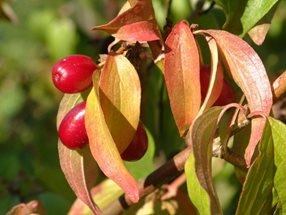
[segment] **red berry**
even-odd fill
[[[224,78],[223,80],[223,86],[222,91],[219,97],[214,104],[214,106],[223,106],[230,103],[234,102],[236,97],[232,87]],[[210,79],[211,68],[208,66],[202,66],[200,70],[200,75],[201,89],[201,93],[202,99],[204,99],[207,93],[209,83]]]
[[[130,161],[134,161],[138,160],[142,158],[146,152],[148,147],[148,138],[145,130],[143,125],[141,124],[139,124],[139,125],[132,141],[121,155],[121,157],[123,160]]]
[[[56,63],[53,67],[52,72],[52,77],[54,85],[61,91],[64,93],[75,93],[83,91],[88,88],[92,85],[92,75],[96,68],[96,64],[90,57],[83,55],[72,55],[62,59]]]
[[[75,108],[71,109],[63,119],[61,123],[58,131],[59,137],[62,143],[67,147],[71,149],[78,149],[84,147],[88,142],[88,137],[86,132],[84,120],[85,116],[85,110],[86,102],[82,102],[74,107]]]

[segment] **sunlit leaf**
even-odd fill
[[[128,59],[122,55],[114,55],[116,56],[109,55],[106,60],[105,65],[102,70],[99,83],[99,95],[101,107],[103,111],[106,123],[114,141],[120,153],[125,150],[133,138],[139,122],[140,111],[141,91],[140,83],[138,75],[135,69]]]
[[[124,194],[122,190],[116,183],[109,179],[106,179],[92,189],[91,192],[94,200],[97,204],[100,209],[103,210],[107,207],[115,200],[121,195]],[[79,215],[77,214],[86,215],[91,215],[92,213],[88,207],[79,199],[77,199],[73,204],[71,208],[70,207],[69,215]]]
[[[244,41],[240,38],[228,32],[219,30],[204,30],[203,32],[213,37],[216,41],[219,48],[220,55],[222,56],[225,65],[231,73],[233,78],[240,88],[241,88],[247,99],[250,111],[254,113],[259,113],[268,116],[270,112],[272,104],[272,95],[270,83],[262,61],[254,50]],[[262,135],[266,120],[267,119],[260,117],[262,118],[256,118],[252,120],[252,131],[249,143],[245,153],[245,159],[248,166],[250,166],[252,156],[257,145]]]
[[[160,40],[160,32],[156,22],[151,0],[139,1],[132,1],[129,3],[133,6],[131,8],[121,13],[116,17],[108,23],[103,25],[93,27],[93,30],[103,30],[120,40],[131,42],[142,41],[149,41]]]
[[[276,97],[276,99],[282,96],[286,91],[286,71],[284,71],[273,83],[272,85],[275,97]]]
[[[236,213],[237,215],[244,214],[271,214],[272,208],[272,191],[274,180],[274,173],[275,169],[274,164],[273,144],[271,128],[267,121],[265,128],[261,141],[259,145],[259,154],[258,156],[249,170],[246,177],[246,181],[244,183],[238,206]]]
[[[232,1],[224,0],[216,0],[214,1],[223,8],[226,15],[226,21],[223,27],[228,31],[243,36],[261,20],[275,5],[279,0],[230,0]]]
[[[138,202],[139,198],[139,191],[135,180],[125,167],[115,143],[109,130],[104,117],[103,111],[100,104],[99,94],[98,79],[98,73],[96,73],[94,79],[94,87],[89,94],[87,99],[85,121],[86,128],[89,140],[89,144],[92,154],[94,158],[105,175],[117,183],[126,193],[128,198],[133,202]]]
[[[278,200],[282,208],[281,210],[281,214],[285,214],[286,212],[286,182],[285,184],[286,178],[286,174],[285,170],[286,162],[286,138],[285,134],[286,130],[286,125],[279,121],[275,119],[269,117],[269,121],[271,126],[272,135],[274,146],[274,159],[276,170],[274,178],[274,187],[278,195]]]
[[[223,109],[220,107],[213,107],[208,110],[198,118],[194,123],[190,132],[189,137],[193,147],[193,150],[188,160],[185,165],[185,169],[187,180],[187,184],[189,196],[191,200],[197,209],[200,214],[208,215],[213,214],[222,214],[222,211],[212,179],[212,171],[211,167],[212,155],[212,145],[215,132],[220,114]]]
[[[202,113],[207,108],[211,107],[219,97],[221,93],[223,85],[223,73],[221,64],[219,63],[218,54],[218,49],[216,43],[213,38],[206,38],[210,49],[211,55],[211,72],[208,89],[205,99],[201,107],[200,112]]]
[[[171,107],[176,124],[180,132],[181,136],[184,136],[198,112],[200,107],[201,102],[200,81],[200,73],[199,75],[200,68],[199,55],[196,43],[193,35],[187,22],[186,21],[182,21],[174,26],[166,41],[166,49],[164,71],[164,75],[168,92]]]
[[[100,212],[97,206],[92,199],[90,194],[90,190],[93,186],[95,182],[97,175],[97,166],[90,152],[88,146],[80,150],[72,150],[64,146],[59,139],[58,147],[60,163],[63,172],[70,186],[77,196],[79,198],[86,204],[87,204],[90,208],[95,214],[99,214]],[[59,127],[60,123],[69,110],[75,106],[75,105],[83,100],[80,94],[66,94],[63,98],[60,104],[59,111],[57,117],[57,127]]]

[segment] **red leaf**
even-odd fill
[[[91,155],[88,146],[80,150],[72,150],[64,146],[59,139],[58,147],[60,163],[63,172],[70,186],[77,196],[79,198],[86,204],[87,204],[92,211],[96,214],[101,214],[99,209],[92,199],[90,191],[94,184],[97,176],[97,167],[96,163]],[[58,126],[68,111],[78,103],[82,101],[82,98],[80,94],[66,94],[61,101],[57,118],[57,126]]]
[[[116,17],[108,23],[103,25],[93,27],[93,30],[103,30],[112,35],[117,39],[126,41],[130,42],[143,41],[149,41],[160,40],[161,36],[160,37],[160,32],[156,22],[151,0],[137,1],[132,1],[133,6],[129,9],[123,12]]]
[[[96,73],[94,79],[94,87],[91,91],[87,99],[85,120],[86,128],[89,139],[89,144],[92,154],[94,158],[105,175],[111,179],[119,185],[126,193],[129,199],[134,203],[138,202],[139,198],[139,191],[135,180],[125,167],[115,143],[109,130],[105,120],[102,108],[101,108],[98,90],[99,90],[98,83],[98,73]]]
[[[140,114],[141,89],[139,77],[135,69],[128,59],[122,55],[117,55],[115,56],[109,55],[106,60],[105,65],[102,70],[99,83],[99,95],[101,107],[103,111],[106,123],[114,141],[120,153],[126,149],[133,137],[138,126]]]
[[[172,111],[177,126],[180,132],[181,136],[184,136],[189,128],[193,120],[196,116],[199,110],[201,102],[200,81],[200,66],[198,49],[193,35],[187,22],[186,21],[182,21],[174,26],[166,41],[165,68],[164,74]]]
[[[268,117],[272,104],[272,96],[271,87],[263,63],[255,51],[244,41],[239,37],[225,31],[217,30],[203,30],[196,33],[205,33],[213,37],[216,41],[221,55],[227,68],[229,69],[235,81],[245,94],[251,112],[261,113]],[[252,156],[257,145],[262,135],[266,121],[265,118],[256,118],[252,120],[252,131],[248,147],[246,148],[245,159],[248,166],[250,166]]]

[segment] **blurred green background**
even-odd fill
[[[37,0],[11,0],[1,4],[3,9],[9,13],[13,22],[7,20],[2,12],[0,12],[0,160],[0,214],[4,214],[13,206],[21,202],[27,202],[33,199],[39,200],[45,207],[47,214],[65,214],[75,199],[74,195],[68,186],[60,169],[57,151],[57,134],[55,124],[57,110],[62,94],[53,87],[51,79],[51,68],[56,61],[65,56],[76,53],[86,54],[97,60],[99,53],[104,53],[110,39],[103,33],[90,31],[92,26],[105,23],[117,14],[124,1],[112,0],[107,1],[103,0],[51,0],[47,1]],[[286,37],[286,4],[284,0],[279,5],[265,43],[260,47],[252,44],[262,58],[271,78],[276,76],[286,69],[286,51],[284,42]],[[230,200],[235,197],[238,188],[236,183],[232,186],[233,176],[233,168],[228,166],[219,177],[220,183],[217,187],[222,190],[229,189],[232,197],[226,197],[225,206],[229,208],[233,207]],[[195,19],[201,27],[206,28],[214,27],[221,28],[224,19],[223,12],[219,9],[215,8],[208,13]],[[172,17],[174,21],[189,17],[193,6],[196,1],[182,0],[175,0],[172,9]],[[157,18],[161,28],[164,24],[166,0],[153,0]],[[173,141],[163,147],[169,147],[164,151],[169,153],[167,157],[178,149],[170,145]],[[160,133],[167,143],[168,137],[164,133]],[[149,90],[156,90],[156,86],[152,85]],[[157,142],[163,140],[154,135]],[[177,134],[176,130],[167,134]],[[179,141],[176,136],[174,142]],[[14,15],[9,10],[14,10]],[[167,112],[169,118],[172,116]]]

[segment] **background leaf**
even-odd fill
[[[199,55],[196,43],[193,35],[187,22],[185,21],[181,21],[174,26],[166,41],[166,49],[164,69],[164,74],[172,111],[175,121],[181,136],[184,136],[189,127],[196,116],[199,110],[201,102],[200,81]]]
[[[122,55],[114,55],[116,56],[109,55],[102,70],[99,83],[99,95],[101,107],[103,111],[105,121],[116,145],[120,153],[125,150],[133,138],[139,122],[141,97],[141,88],[138,75],[135,69],[128,59]]]
[[[58,147],[60,163],[63,172],[70,186],[77,196],[79,198],[90,207],[90,208],[95,214],[99,214],[100,212],[98,208],[92,199],[90,194],[90,190],[94,184],[97,176],[97,166],[90,152],[88,147],[84,147],[83,149],[79,150],[72,150],[64,146],[59,139],[58,142]],[[59,127],[60,123],[69,110],[82,100],[81,94],[66,94],[61,101],[57,118],[57,127]]]
[[[231,73],[233,78],[245,95],[251,112],[258,112],[268,116],[272,106],[272,95],[270,83],[263,64],[257,53],[244,41],[240,38],[228,32],[219,30],[206,30],[201,32],[209,34],[216,40],[220,53],[225,65]],[[249,144],[245,152],[245,159],[248,166],[250,166],[252,156],[256,146],[261,138],[266,120],[263,117],[252,119],[252,132],[250,137]]]
[[[100,102],[98,92],[98,79],[99,73],[95,73],[96,75],[94,78],[94,87],[89,94],[87,99],[85,121],[86,128],[89,140],[89,144],[92,154],[94,158],[105,175],[117,183],[126,193],[129,199],[133,202],[138,202],[139,198],[139,191],[135,180],[125,167],[118,150],[105,121],[104,115],[100,105]]]
[[[261,20],[271,9],[279,0],[234,0],[230,1],[226,0],[216,0],[214,1],[223,8],[226,15],[226,21],[224,25],[224,29],[238,35],[243,36]]]
[[[212,162],[212,145],[218,119],[222,109],[221,107],[213,107],[208,110],[198,118],[194,123],[190,132],[189,137],[193,147],[193,151],[188,160],[185,166],[189,196],[195,206],[200,214],[222,214],[222,211],[212,179],[211,160]]]
[[[273,145],[272,134],[270,126],[267,121],[261,141],[259,147],[259,154],[258,156],[249,170],[246,177],[246,181],[244,183],[238,206],[236,213],[237,215],[244,214],[271,214],[272,208],[272,192],[274,177],[275,168],[274,163]]]

